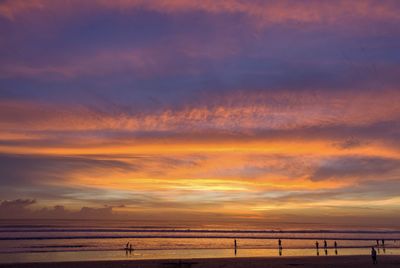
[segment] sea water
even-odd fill
[[[361,255],[370,253],[370,247],[375,246],[378,250],[378,254],[400,254],[400,230],[396,228],[357,228],[353,226],[335,226],[288,224],[270,224],[264,227],[257,226],[253,227],[233,226],[227,229],[226,224],[196,225],[192,223],[180,224],[156,224],[147,222],[82,220],[60,220],[56,221],[32,220],[8,221],[3,219],[0,223],[0,263],[21,262],[106,260],[141,259],[174,259],[197,258],[242,257],[287,256]],[[124,249],[128,242],[133,246],[132,252]],[[279,238],[282,244],[282,249],[277,248]],[[237,242],[237,249],[233,250],[235,238]],[[327,243],[327,249],[324,248],[324,239]],[[319,250],[316,249],[316,240],[319,244]],[[335,240],[338,246],[334,248]]]

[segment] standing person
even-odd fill
[[[382,243],[381,243],[384,248],[385,245],[385,241],[386,240],[382,239]]]
[[[373,264],[377,264],[377,253],[374,247],[372,247],[371,250],[371,255],[373,263]]]
[[[234,239],[234,251],[235,257],[237,254],[237,241],[238,240]]]
[[[376,240],[376,246],[379,247],[379,240]]]
[[[327,249],[327,242],[328,241],[324,240],[324,248]]]
[[[125,247],[124,249],[125,249],[126,256],[128,256],[129,246],[129,242],[128,242]]]
[[[319,242],[317,241],[316,240],[315,245],[317,250],[319,250]]]
[[[335,251],[335,255],[338,255],[337,247],[337,243],[335,240],[334,245]]]
[[[282,254],[282,242],[280,238],[278,241],[279,256],[283,255]]]

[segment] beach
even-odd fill
[[[325,267],[389,267],[400,267],[400,255],[384,256],[379,256],[378,261],[378,265],[373,265],[371,261],[371,257],[366,255],[359,256],[339,256],[317,257],[287,257],[233,258],[199,259],[172,260],[168,259],[158,260],[141,260],[119,261],[96,261],[74,262],[44,263],[29,263],[7,264],[0,264],[0,268],[48,268],[52,267],[63,268],[89,268],[93,267],[100,268],[133,267],[137,268],[174,267],[212,268],[257,268],[266,267],[270,268],[293,267],[310,267],[314,268]]]

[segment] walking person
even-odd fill
[[[373,263],[373,264],[377,264],[377,253],[374,247],[372,247],[371,250],[371,255]]]

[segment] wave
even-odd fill
[[[0,233],[18,233],[31,232],[29,233],[38,232],[66,232],[70,233],[79,232],[107,232],[111,233],[115,232],[134,233],[221,233],[254,234],[317,234],[321,233],[334,234],[400,234],[400,230],[216,230],[194,229],[168,229],[138,228],[134,229],[116,228],[93,228],[89,229],[75,228],[44,228],[40,229],[34,228],[16,229],[12,229],[0,227]]]
[[[82,248],[87,247],[89,246],[81,245],[74,245],[70,244],[72,245],[33,245],[28,247],[31,248],[40,248],[38,249],[43,248]]]
[[[95,236],[47,236],[25,237],[0,237],[0,241],[28,240],[61,240],[84,239],[118,239],[122,238],[127,239],[133,239],[138,238],[142,239],[147,238],[155,238],[178,239],[232,239],[236,238],[245,239],[274,239],[299,240],[338,240],[361,241],[367,241],[369,240],[374,241],[378,238],[374,237],[355,238],[349,237],[336,237],[322,236],[318,237],[314,236],[304,236],[300,237],[286,236],[229,236],[225,235],[211,236],[190,235],[192,236],[178,235],[180,236],[174,235],[113,235],[112,236],[106,235],[97,235]],[[400,240],[400,236],[396,237],[390,237],[390,240]]]

